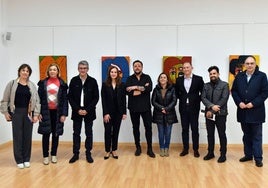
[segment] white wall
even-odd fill
[[[198,1],[194,0],[184,1],[180,0],[154,1],[149,0],[145,2],[140,0],[127,2],[122,0],[108,1],[84,1],[80,0],[74,1],[56,1],[48,0],[43,2],[34,0],[3,0],[5,5],[4,22],[7,22],[5,28],[12,32],[12,40],[5,46],[0,47],[0,53],[5,54],[5,59],[0,58],[2,67],[6,59],[9,66],[5,66],[9,71],[1,70],[1,85],[16,76],[17,67],[22,63],[28,63],[33,67],[32,81],[39,82],[39,70],[38,59],[39,55],[67,55],[68,67],[68,80],[77,74],[77,62],[83,58],[90,62],[89,74],[97,79],[99,86],[101,85],[101,55],[129,55],[132,61],[138,58],[144,62],[144,72],[150,74],[154,84],[162,68],[162,55],[189,55],[193,56],[194,73],[201,75],[208,81],[207,68],[211,65],[219,65],[222,80],[228,80],[228,57],[232,54],[259,54],[261,61],[261,70],[267,70],[267,64],[268,56],[266,52],[268,41],[266,34],[268,30],[268,16],[265,9],[268,5],[266,1],[253,1],[222,2],[218,3],[211,0]],[[228,103],[230,112],[227,122],[227,131],[228,143],[241,143],[242,136],[240,127],[236,120],[236,108],[231,96]],[[97,119],[94,123],[94,141],[103,142],[103,130],[101,100],[97,106]],[[129,116],[122,124],[119,140],[121,142],[133,142],[132,128]],[[65,126],[65,132],[61,140],[72,141],[72,122],[68,116]],[[200,143],[207,143],[203,114],[200,114]],[[172,136],[172,142],[181,142],[181,129],[179,123],[174,125]],[[264,143],[268,143],[267,123],[264,123]],[[153,142],[158,142],[156,125],[153,125]],[[1,127],[0,136],[7,135],[11,138],[11,132]],[[41,136],[36,133],[37,123],[34,130],[33,140],[40,140]],[[141,126],[141,140],[145,141],[143,124]],[[0,120],[1,126],[7,124],[1,115]]]

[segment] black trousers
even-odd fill
[[[105,140],[105,151],[108,152],[112,151],[116,151],[118,147],[118,139],[120,127],[122,119],[122,114],[114,113],[115,114],[110,114],[111,118],[109,122],[110,123],[104,123],[105,133],[104,132]]]
[[[216,127],[218,132],[220,144],[220,149],[221,155],[226,155],[227,149],[227,140],[225,130],[226,132],[226,116],[216,116],[215,121],[211,120],[206,118],[207,140],[208,138],[208,152],[212,154],[213,152],[214,154],[215,138],[215,127]]]
[[[193,150],[196,151],[199,149],[199,124],[198,119],[199,117],[199,113],[194,113],[189,109],[184,109],[186,110],[180,113],[181,119],[182,131],[183,149],[188,151],[189,149],[189,129],[191,126],[192,136]]]
[[[140,132],[139,127],[140,129],[140,116],[142,117],[145,129],[145,134],[147,142],[147,146],[148,148],[152,148],[152,116],[151,111],[141,112],[132,112],[131,110],[130,115],[133,126],[133,133],[135,141],[135,143],[136,147],[140,147]]]
[[[57,154],[58,145],[59,141],[59,135],[57,135],[56,130],[57,114],[57,110],[49,110],[50,114],[51,125],[52,137],[51,154],[52,156],[56,156]],[[48,157],[49,155],[49,144],[50,134],[43,134],[42,141],[43,157]]]
[[[14,113],[12,117],[12,125],[13,139],[13,143],[14,157],[17,164],[25,162],[29,162],[31,157],[32,136],[33,123],[30,120],[28,116],[28,108],[16,108]]]
[[[79,119],[81,120],[73,120],[73,153],[77,155],[79,155],[80,151],[79,153],[81,142],[81,135],[80,137],[81,131],[83,118]],[[85,141],[86,155],[89,156],[91,155],[91,152],[93,144],[93,131],[92,129],[93,125],[93,121],[91,122],[85,122],[84,120],[85,128],[86,139]]]

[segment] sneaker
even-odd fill
[[[165,156],[165,150],[164,149],[160,149],[160,156],[163,157]]]
[[[19,163],[18,165],[17,163],[17,166],[19,169],[23,169],[24,168],[24,164],[23,163]]]
[[[49,157],[44,157],[43,162],[44,165],[48,165],[49,163]]]
[[[30,166],[30,162],[24,162],[24,166],[25,168],[29,168]]]
[[[51,156],[51,162],[53,163],[57,163],[57,157],[55,156]]]

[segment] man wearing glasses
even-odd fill
[[[93,122],[96,118],[96,111],[95,111],[97,103],[99,99],[99,92],[97,83],[95,79],[87,74],[88,70],[88,61],[83,60],[78,63],[78,69],[79,75],[72,78],[69,86],[68,99],[72,109],[72,115],[71,119],[73,120],[73,156],[68,163],[73,163],[79,159],[79,154],[81,139],[80,135],[81,131],[82,122],[84,119],[86,139],[85,142],[86,154],[86,158],[89,163],[93,163],[93,159],[91,153],[93,142],[93,134],[92,130]]]
[[[250,161],[254,158],[256,167],[263,167],[262,159],[263,161],[262,152],[262,125],[265,121],[265,106],[264,102],[268,96],[268,83],[266,74],[260,71],[257,66],[255,57],[250,55],[246,58],[244,63],[245,71],[241,72],[236,76],[231,90],[232,96],[237,107],[237,121],[241,123],[241,127],[243,132],[244,156],[239,160],[242,162]]]

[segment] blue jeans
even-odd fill
[[[158,129],[158,133],[159,141],[160,149],[168,149],[170,144],[171,135],[172,127],[172,123],[171,125],[167,125],[157,124]]]

